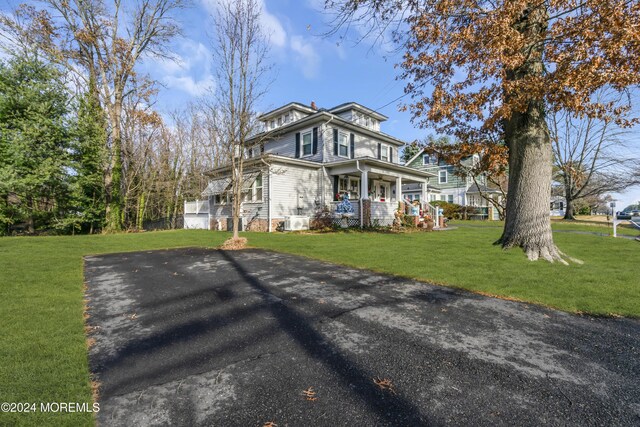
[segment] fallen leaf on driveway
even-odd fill
[[[385,379],[373,378],[374,383],[383,390],[386,390],[393,394],[396,394],[395,387],[391,381],[390,379],[386,378]]]
[[[307,398],[305,399],[309,401],[313,401],[317,400],[316,393],[317,392],[314,392],[312,387],[310,387],[306,390],[302,391],[302,394]]]

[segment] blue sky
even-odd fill
[[[321,36],[329,29],[327,23],[330,18],[322,9],[323,0],[261,0],[263,7],[262,21],[265,32],[270,35],[270,62],[274,64],[273,81],[268,92],[258,105],[263,112],[294,101],[309,105],[313,100],[319,107],[328,108],[349,101],[356,101],[389,117],[388,121],[382,124],[384,131],[406,141],[424,138],[430,131],[415,128],[411,125],[409,113],[398,111],[399,101],[393,101],[403,95],[404,82],[395,80],[396,72],[394,65],[399,59],[398,53],[392,54],[384,50],[371,39],[355,44],[356,35],[338,46],[338,36],[326,37]],[[211,42],[207,33],[211,26],[211,16],[214,0],[198,0],[193,8],[184,12],[181,17],[184,24],[184,37],[175,43],[174,51],[182,58],[178,64],[167,61],[148,60],[143,68],[164,84],[165,88],[160,95],[159,104],[161,108],[176,108],[204,92],[206,88],[214,85],[211,62]]]
[[[339,36],[322,37],[328,30],[331,17],[323,9],[324,0],[258,0],[263,9],[261,20],[265,32],[270,35],[270,61],[274,66],[273,81],[267,93],[258,106],[261,111],[267,111],[293,101],[309,104],[313,101],[320,107],[328,108],[349,101],[356,101],[389,117],[382,125],[381,130],[407,142],[426,137],[434,131],[420,129],[412,125],[409,112],[399,112],[399,104],[408,97],[403,98],[404,82],[396,79],[398,72],[393,65],[401,60],[401,54],[382,47],[380,42],[369,38],[357,43],[359,31],[367,30],[355,28],[350,39],[338,44]],[[206,93],[207,89],[215,85],[211,61],[212,55],[209,35],[212,29],[211,16],[217,0],[193,0],[193,7],[183,11],[177,18],[182,23],[184,36],[174,42],[171,50],[179,57],[177,62],[147,58],[140,68],[162,83],[156,107],[163,115],[184,106],[190,101]],[[615,194],[618,210],[630,204],[640,202],[640,187],[633,187],[623,194]],[[640,140],[637,128],[632,131],[632,147],[640,154]],[[0,7],[4,11],[15,8],[16,2],[9,0]]]

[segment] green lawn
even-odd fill
[[[574,231],[598,233],[613,236],[613,228],[611,224],[603,221],[598,222],[579,219],[572,221],[567,221],[560,219],[552,219],[552,229],[555,231]],[[501,228],[505,225],[503,221],[474,221],[454,220],[449,224],[462,227],[478,227]],[[640,230],[628,222],[624,222],[618,225],[617,231],[618,235],[634,236],[640,236]]]
[[[519,250],[505,252],[491,244],[500,234],[500,228],[468,227],[445,232],[394,234],[353,232],[329,234],[247,234],[250,245],[395,274],[466,289],[539,303],[571,312],[640,317],[640,243],[623,239],[564,233],[559,233],[554,236],[562,251],[584,261],[584,265],[566,266],[544,262],[529,262]],[[0,238],[0,312],[3,318],[0,333],[0,400],[7,402],[91,402],[83,321],[82,255],[192,246],[215,246],[220,244],[229,234],[190,230],[180,231],[96,236],[12,238]],[[0,425],[23,423],[35,425],[91,425],[94,419],[89,414],[37,414],[0,414]]]

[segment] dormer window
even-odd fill
[[[279,116],[277,120],[278,126],[278,127],[282,126],[282,116],[281,116],[280,117]]]
[[[270,123],[270,128],[273,129],[275,128],[275,120],[271,120]]]
[[[288,113],[287,114],[286,113],[284,117],[284,121],[285,125],[287,123],[289,123],[290,119],[290,115]]]
[[[422,160],[423,158],[423,165],[429,165],[431,161],[430,155],[426,154],[424,154]]]

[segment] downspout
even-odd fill
[[[361,193],[360,202],[359,214],[360,220],[360,227],[362,230],[363,226],[363,198],[362,200],[363,195]],[[359,164],[359,160],[356,159],[356,168],[361,174],[361,181],[363,178],[363,173],[364,171],[360,169]],[[362,188],[362,180],[361,182],[361,190]],[[367,186],[368,188],[368,184],[367,182]]]
[[[271,191],[272,193],[272,179],[271,168],[269,164],[267,171],[268,171],[268,196],[267,201],[268,207],[267,205],[268,227],[268,232],[271,233],[272,231],[271,204],[272,196]]]

